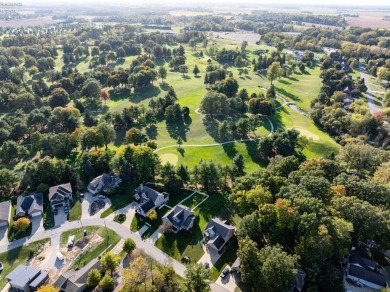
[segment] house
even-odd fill
[[[12,205],[11,201],[0,202],[0,227],[3,227],[8,226],[11,214]]]
[[[49,188],[49,194],[48,196],[49,200],[52,210],[56,209],[57,208],[62,207],[66,205],[69,205],[69,201],[73,201],[72,192],[72,188],[70,183],[67,183]]]
[[[67,292],[80,292],[84,290],[87,286],[87,281],[88,273],[93,269],[101,270],[101,264],[99,260],[95,258],[89,263],[85,266],[79,270],[75,271],[76,270],[71,270],[64,273],[60,276],[54,284],[54,286],[60,289],[60,291]]]
[[[168,202],[169,198],[169,194],[165,192],[161,193],[153,189],[148,187],[141,184],[138,188],[135,189],[135,193],[134,197],[136,200],[141,202],[139,206],[137,207],[136,212],[138,214],[144,217],[146,217],[148,213],[152,210],[158,209],[159,208],[167,202]]]
[[[378,271],[378,267],[376,263],[370,256],[366,249],[368,247],[362,243],[359,247],[352,247],[349,256],[348,260],[347,273],[347,279],[350,279],[354,282],[368,288],[379,290],[387,286],[386,280],[384,276]]]
[[[88,190],[92,195],[96,195],[100,192],[106,192],[114,189],[119,186],[119,185],[122,181],[115,173],[107,174],[105,173],[95,178],[90,182],[88,186]]]
[[[27,292],[34,291],[40,286],[47,282],[48,278],[48,274],[44,271],[32,266],[20,265],[10,273],[6,277],[13,291],[22,291]]]
[[[20,195],[17,199],[17,203],[16,216],[20,217],[24,217],[33,216],[31,217],[41,216],[43,212],[43,197],[42,193],[34,192],[36,193],[24,194]]]
[[[212,218],[208,223],[204,232],[204,240],[208,249],[212,249],[218,252],[220,252],[226,244],[234,237],[236,229],[232,226],[228,224],[226,220],[224,221],[217,218]]]
[[[180,204],[178,205],[177,205],[161,219],[163,220],[161,221],[169,223],[172,225],[172,230],[175,234],[182,230],[188,231],[193,227],[195,220],[195,215],[193,211],[187,207]]]

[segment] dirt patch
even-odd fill
[[[50,256],[51,251],[51,247],[50,242],[47,242],[45,245],[41,246],[36,255],[28,261],[28,264],[35,267],[39,267],[43,266],[43,265]]]
[[[52,268],[47,269],[48,275],[49,273],[49,278],[51,283],[56,281],[59,277],[62,274],[71,268],[77,258],[83,251],[92,250],[102,243],[104,239],[99,235],[96,230],[89,235],[76,241],[72,249],[65,247],[60,248],[60,252],[64,255],[64,260],[65,264],[58,269]]]

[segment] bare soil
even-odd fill
[[[384,28],[389,29],[390,27],[390,21],[386,21],[382,19],[386,15],[390,15],[389,11],[378,12],[370,11],[359,11],[359,17],[347,17],[346,20],[349,26],[357,26],[373,28]]]

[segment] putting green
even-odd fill
[[[305,136],[305,137],[313,139],[315,141],[321,140],[319,139],[321,138],[317,135],[305,129],[295,128],[295,129],[299,131],[301,135]],[[291,129],[293,128],[288,128]]]
[[[174,166],[177,164],[178,160],[178,156],[175,154],[169,153],[165,153],[167,154],[162,154],[160,157],[161,161],[163,165],[169,162],[171,164]]]

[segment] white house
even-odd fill
[[[146,217],[148,213],[152,210],[158,209],[163,205],[169,201],[169,194],[165,192],[161,193],[153,189],[148,187],[141,184],[136,190],[135,188],[135,193],[134,198],[137,200],[142,202],[140,204],[136,210],[137,214],[142,215],[140,216]]]

